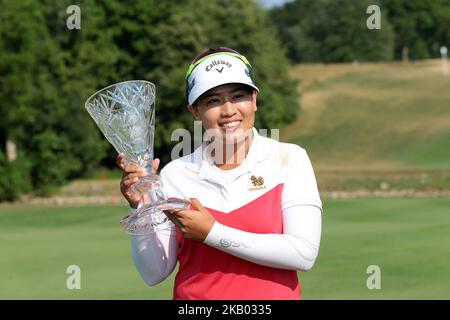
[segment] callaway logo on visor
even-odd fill
[[[214,60],[204,69],[208,72],[211,71],[213,68],[220,73],[222,73],[224,66],[231,68],[232,66],[232,64],[226,61],[222,60]],[[225,65],[223,66],[219,67],[221,66],[219,65]]]

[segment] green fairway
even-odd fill
[[[130,243],[127,235],[121,231],[117,221],[126,213],[127,207],[103,207],[29,208],[0,208],[0,263],[2,271],[0,278],[0,298],[46,299],[148,299],[169,298],[171,285],[167,282],[153,289],[146,286],[134,268],[129,249]],[[69,275],[65,271],[69,265],[78,265],[81,269],[81,290],[67,290],[65,281]]]
[[[449,213],[450,199],[357,199],[324,201],[323,235],[319,257],[312,271],[300,275],[304,299],[423,299],[450,299],[450,265],[450,217]],[[131,259],[128,236],[121,231],[117,222],[126,211],[126,207],[74,207],[30,208],[1,206],[0,214],[0,299],[171,299],[173,277],[154,287],[146,286],[135,269]],[[369,290],[366,286],[366,268],[371,265],[378,265],[381,269],[381,290]],[[67,269],[68,265],[78,265],[81,269],[81,290],[70,290],[66,289]]]
[[[308,273],[301,274],[304,299],[450,299],[450,293],[450,258],[450,199],[354,199],[325,201],[323,221],[323,234],[319,257],[314,268]],[[366,282],[370,274],[366,274],[367,266],[376,265],[381,268],[381,290],[367,289]]]

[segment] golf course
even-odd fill
[[[298,65],[291,69],[292,76],[298,80],[298,89],[301,94],[301,110],[297,120],[280,130],[280,141],[299,144],[306,149],[312,161],[324,204],[322,237],[318,260],[310,272],[299,274],[302,287],[302,299],[450,299],[450,196],[441,196],[450,190],[450,77],[442,74],[439,59],[405,63],[399,62],[366,64]],[[118,222],[127,212],[127,206],[120,202],[115,205],[68,205],[61,201],[59,205],[32,204],[25,202],[0,205],[0,299],[171,299],[175,272],[163,283],[150,288],[142,281],[132,262],[129,236],[122,231]],[[120,198],[117,178],[108,181],[109,188],[79,191],[84,195],[102,195]],[[81,289],[67,289],[68,267],[74,265],[80,268]],[[380,271],[380,289],[369,289],[366,282],[371,275],[367,271],[370,266],[378,266]],[[81,182],[77,181],[57,192],[52,197],[76,196],[76,190],[68,188]],[[406,197],[391,196],[393,191],[409,190]],[[346,197],[330,197],[333,191],[346,191]],[[352,197],[353,192],[367,191],[365,197]],[[90,181],[82,181],[83,188],[89,188]]]

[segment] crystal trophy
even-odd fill
[[[153,174],[153,150],[155,126],[155,85],[151,82],[140,80],[132,80],[114,84],[100,90],[87,99],[85,107],[103,134],[118,152],[125,154],[127,163],[134,163],[141,167],[145,168],[149,175],[142,178],[132,186],[141,196],[141,200],[137,209],[132,211],[130,215],[121,220],[121,225],[129,234],[138,235],[148,234],[175,227],[163,211],[168,210],[186,210],[190,202],[180,199],[168,199],[160,179],[157,175]]]

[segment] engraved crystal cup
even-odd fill
[[[189,202],[179,199],[168,199],[158,176],[153,174],[153,152],[155,116],[155,85],[151,82],[140,80],[132,80],[114,84],[100,90],[87,99],[85,106],[88,112],[109,142],[113,145],[117,152],[125,154],[127,163],[133,163],[145,168],[150,175],[142,178],[132,186],[141,196],[141,200],[137,209],[121,221],[122,227],[129,233],[135,235],[147,234],[174,227],[173,223],[165,215],[164,210],[184,210],[188,208]]]

